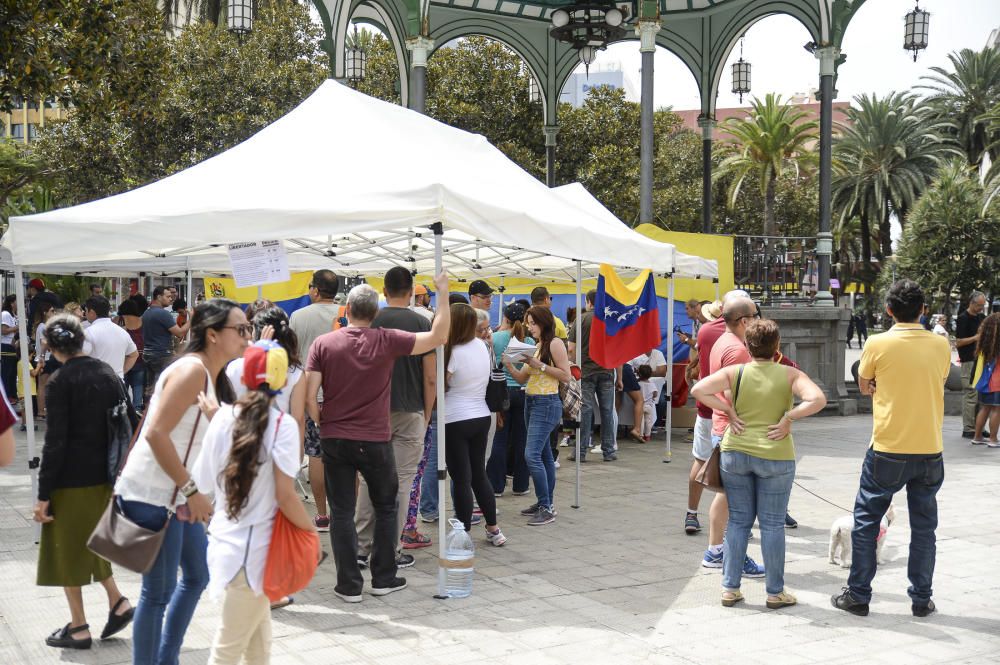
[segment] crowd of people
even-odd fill
[[[344,299],[333,271],[316,270],[309,287],[311,304],[288,315],[266,300],[244,308],[229,299],[209,299],[188,312],[168,287],[123,301],[113,321],[109,300],[95,291],[77,314],[32,280],[29,313],[33,318],[40,417],[47,420],[35,516],[42,525],[37,584],[64,587],[71,620],[45,639],[53,647],[86,649],[93,643],[80,588],[97,580],[107,593],[108,613],[102,640],[133,624],[133,663],[177,663],[187,628],[204,590],[224,604],[210,663],[267,662],[270,646],[270,612],[295,599],[266,600],[261,582],[275,517],[279,513],[301,531],[328,532],[338,576],[334,594],[346,603],[363,602],[364,568],[370,571],[369,595],[382,596],[407,588],[398,570],[414,564],[412,551],[432,544],[416,525],[440,520],[437,490],[437,430],[443,426],[455,516],[467,531],[484,522],[483,543],[500,548],[509,541],[500,528],[497,497],[534,493],[534,502],[519,511],[530,527],[554,523],[559,441],[565,415],[561,390],[579,371],[581,436],[572,458],[599,450],[605,463],[617,461],[619,416],[623,394],[633,401],[632,437],[641,444],[673,397],[662,393],[668,364],[656,348],[619,367],[603,368],[589,354],[595,292],[589,292],[577,325],[567,327],[551,310],[551,295],[541,286],[529,300],[506,302],[496,331],[489,327],[493,288],[477,279],[465,294],[451,293],[445,274],[433,280],[439,306],[431,310],[429,293],[402,267],[386,272],[382,296],[368,283],[353,287]],[[797,603],[784,584],[785,528],[795,525],[787,510],[796,466],[792,424],[823,409],[825,393],[780,350],[780,331],[743,291],[732,291],[719,301],[686,303],[695,330],[677,335],[689,348],[689,364],[680,370],[698,403],[685,532],[699,533],[700,471],[715,458],[725,491],[716,493],[709,514],[708,544],[701,565],[722,570],[722,603],[727,608],[742,601],[741,578],[764,577],[769,609]],[[931,614],[937,491],[942,483],[943,384],[950,368],[950,345],[918,323],[924,296],[915,283],[900,279],[888,292],[886,308],[896,325],[867,341],[859,370],[860,390],[873,396],[874,426],[854,510],[853,557],[848,585],[831,600],[839,610],[868,614],[879,524],[897,491],[906,486],[912,534],[909,572],[914,616]],[[1000,414],[1000,314],[981,316],[985,297],[976,293],[959,319],[958,342],[966,385],[976,389],[979,412],[971,411],[972,443],[979,443],[987,422],[995,446]],[[87,540],[107,508],[163,539],[134,604],[116,587],[110,564],[87,548]],[[143,415],[120,475],[108,471],[109,413],[124,402]],[[7,299],[2,322],[5,390],[16,331],[16,307]],[[310,516],[295,489],[305,456],[316,507]],[[439,346],[446,393],[443,423],[435,415]],[[764,565],[746,555],[752,524],[759,523]],[[493,381],[503,399],[494,407],[486,398]],[[600,418],[600,443],[594,443],[596,413]],[[579,344],[582,368],[571,366]],[[515,341],[522,356],[507,353]]]

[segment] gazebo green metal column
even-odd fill
[[[557,137],[559,129],[559,125],[545,125],[543,128],[545,139],[546,173],[546,185],[551,188],[556,186],[555,167],[557,141]]]
[[[408,39],[406,45],[411,54],[411,96],[410,108],[420,113],[425,113],[426,92],[427,60],[434,46],[434,41],[423,36],[419,36]]]
[[[708,234],[712,232],[711,208],[712,196],[712,145],[715,120],[709,117],[701,116],[698,120],[698,124],[702,131],[703,184],[702,191],[702,233]]]
[[[653,223],[653,200],[654,106],[654,58],[656,47],[656,35],[662,29],[656,14],[649,18],[641,18],[636,27],[636,33],[640,41],[641,65],[640,137],[640,223]]]
[[[833,81],[840,50],[834,46],[826,46],[816,50],[816,56],[820,63],[820,109],[819,224],[816,249],[818,268],[818,278],[816,300],[817,305],[833,306],[834,302],[830,289],[830,276],[833,241],[831,230],[832,206],[831,180],[832,176],[832,105],[834,94]]]

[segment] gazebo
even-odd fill
[[[541,128],[545,135],[548,186],[555,186],[555,163],[559,129],[558,102],[561,90],[577,65],[592,63],[596,51],[616,42],[637,40],[642,57],[641,92],[641,126],[640,223],[653,222],[653,54],[658,46],[669,50],[684,63],[696,81],[700,98],[699,124],[703,132],[703,232],[711,233],[711,159],[716,97],[726,62],[736,42],[755,23],[776,13],[795,17],[807,30],[812,40],[805,46],[817,56],[821,107],[820,182],[817,246],[818,268],[818,304],[833,305],[829,285],[832,248],[831,219],[831,143],[834,82],[838,65],[846,59],[840,48],[848,25],[865,0],[314,0],[328,35],[324,45],[330,56],[333,78],[347,79],[353,63],[347,50],[347,34],[353,22],[369,23],[385,33],[395,49],[403,104],[422,112],[424,108],[427,62],[434,50],[457,38],[478,34],[500,41],[520,55],[531,73],[544,109]],[[917,8],[906,17],[906,47],[915,51],[926,46],[927,13]],[[749,67],[733,77],[749,77]]]

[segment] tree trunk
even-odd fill
[[[775,236],[775,227],[774,210],[776,202],[776,177],[773,173],[769,178],[765,194],[764,209],[764,236]]]
[[[891,219],[888,207],[888,200],[883,204],[882,215],[880,222],[880,230],[881,252],[884,257],[888,257],[893,255],[891,236]]]
[[[863,208],[860,214],[861,237],[862,257],[866,279],[870,279],[873,272],[872,262],[871,239],[871,230],[868,215]]]

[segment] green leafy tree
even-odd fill
[[[764,197],[764,235],[771,236],[777,232],[775,214],[778,180],[786,170],[801,171],[812,167],[816,161],[816,154],[811,148],[818,138],[816,121],[805,121],[806,113],[793,106],[782,104],[781,96],[768,93],[763,100],[753,98],[749,118],[731,118],[722,123],[722,129],[729,134],[737,148],[735,153],[724,159],[714,175],[716,179],[730,178],[728,190],[731,206],[735,203],[746,180],[756,179],[761,193]]]
[[[952,66],[952,72],[940,67],[931,67],[933,74],[923,77],[928,83],[922,87],[932,93],[926,101],[931,104],[939,118],[952,124],[953,128],[950,134],[965,154],[969,164],[978,166],[982,164],[983,156],[988,153],[994,163],[1000,156],[1000,128],[988,124],[982,117],[1000,102],[1000,47],[987,47],[980,51],[964,49],[948,56]]]
[[[835,158],[834,205],[840,217],[846,219],[858,217],[862,254],[867,270],[871,271],[871,241],[874,221],[878,232],[877,252],[880,261],[892,254],[891,237],[891,219],[893,215],[905,226],[910,209],[931,181],[942,161],[958,152],[941,137],[948,125],[919,104],[914,96],[901,93],[891,93],[883,97],[864,94],[855,98],[853,106],[846,110],[847,122],[841,125],[833,146]]]
[[[994,204],[984,208],[985,192],[974,172],[959,158],[942,166],[936,179],[913,208],[897,254],[897,272],[918,282],[928,293],[937,293],[950,302],[952,293],[967,293],[975,289],[996,293],[1000,287],[1000,207]]]

